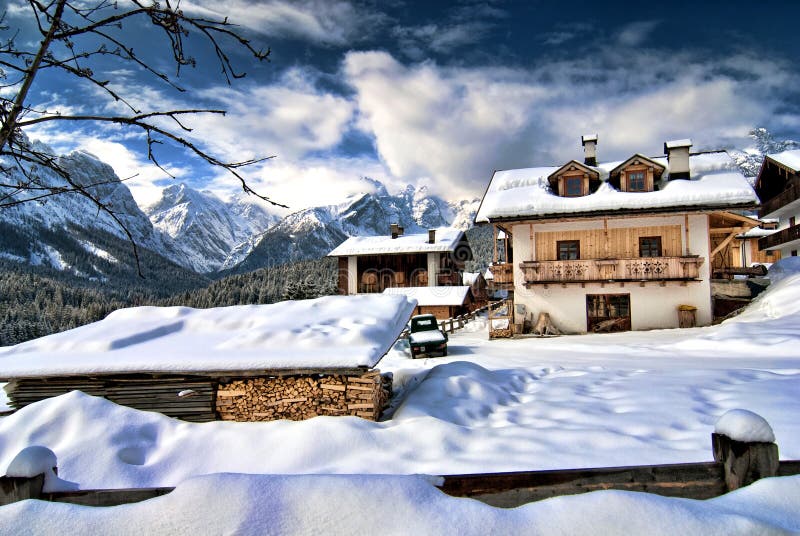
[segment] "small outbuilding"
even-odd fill
[[[383,291],[384,295],[406,296],[410,300],[418,302],[414,314],[434,314],[439,321],[444,320],[465,314],[475,309],[475,300],[471,287],[464,286],[430,287],[396,287],[388,288]]]
[[[364,295],[360,296],[331,296],[310,300],[287,301],[269,305],[254,305],[201,309],[182,307],[140,307],[118,310],[98,322],[0,350],[0,381],[7,381],[6,390],[12,407],[19,409],[38,400],[78,390],[138,409],[156,411],[189,421],[231,420],[258,421],[281,419],[299,420],[320,415],[355,415],[376,421],[391,395],[391,379],[375,368],[403,331],[417,304],[404,296]]]

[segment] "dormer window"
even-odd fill
[[[600,184],[599,172],[595,169],[573,160],[564,165],[548,177],[548,181],[553,194],[563,197],[579,197],[588,195],[596,190]]]
[[[636,154],[612,170],[610,173],[609,184],[623,192],[651,192],[655,190],[655,183],[661,179],[666,167],[651,159],[639,154]]]
[[[583,195],[583,176],[564,176],[563,179],[563,192],[565,197],[578,197]]]

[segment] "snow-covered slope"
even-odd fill
[[[43,265],[84,278],[104,280],[120,260],[110,251],[110,246],[124,244],[128,239],[122,227],[106,212],[102,211],[88,198],[77,193],[66,193],[5,208],[0,213],[0,257],[23,264]],[[166,249],[162,238],[136,203],[129,190],[119,179],[111,167],[87,152],[78,151],[55,158],[57,165],[66,171],[74,181],[91,192],[102,202],[111,208],[139,246],[158,253]],[[42,184],[51,187],[65,186],[63,179],[48,169],[40,168],[36,172]],[[18,201],[35,196],[41,192],[12,192],[8,189],[0,188],[0,194],[9,194]],[[23,171],[17,166],[11,165],[10,181],[24,180]],[[38,142],[33,142],[35,150],[52,155],[52,149]],[[81,260],[79,267],[75,261],[76,257]]]
[[[252,243],[252,237],[261,233],[280,219],[276,214],[270,213],[264,206],[240,196],[226,203],[211,192],[197,191],[183,184],[176,184],[165,188],[160,199],[145,210],[154,226],[170,238],[173,245],[176,262],[201,273],[214,272],[221,268],[234,251],[249,251],[246,245]]]

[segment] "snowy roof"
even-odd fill
[[[467,285],[473,285],[478,279],[482,274],[479,272],[462,272],[462,281]]]
[[[588,134],[582,136],[582,143],[584,146],[586,142],[597,142],[598,138],[598,134]]]
[[[691,147],[692,143],[691,139],[682,139],[678,140],[671,140],[667,141],[664,145],[665,149],[671,149],[683,147]]]
[[[621,162],[609,162],[590,167],[599,172],[602,183],[596,192],[582,197],[559,197],[550,191],[547,179],[559,167],[542,167],[495,171],[475,219],[478,223],[496,220],[535,217],[555,217],[602,212],[626,212],[659,211],[682,208],[729,208],[755,205],[759,201],[754,191],[731,157],[725,151],[694,154],[690,156],[691,179],[665,180],[669,173],[669,164],[665,157],[650,158],[668,169],[659,183],[660,190],[651,192],[620,192],[607,182],[610,174]]]
[[[771,159],[780,164],[797,172],[800,172],[800,149],[796,150],[789,150],[774,154],[766,155]]]
[[[459,306],[463,304],[470,289],[470,286],[435,286],[433,287],[391,287],[384,290],[383,295],[396,295],[406,296],[411,300],[416,300],[418,306]]]
[[[416,304],[402,296],[359,295],[355,296],[331,296],[310,300],[287,301],[269,305],[251,305],[201,309],[182,307],[137,307],[114,311],[103,320],[68,331],[33,340],[0,350],[0,378],[32,377],[103,373],[157,372],[201,372],[374,367],[391,347],[407,323]]]
[[[327,255],[332,256],[369,255],[432,252],[443,252],[454,251],[463,234],[462,230],[446,227],[435,228],[435,243],[428,243],[428,233],[408,234],[401,235],[396,238],[389,236],[350,237]]]

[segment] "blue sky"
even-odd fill
[[[800,81],[796,23],[800,18],[800,1],[620,2],[444,2],[313,0],[226,1],[197,0],[180,3],[185,12],[230,17],[256,44],[272,49],[270,64],[256,64],[243,56],[234,58],[247,77],[227,87],[207,49],[193,48],[199,66],[183,70],[179,82],[189,90],[183,94],[123,64],[98,64],[143,110],[202,106],[229,109],[227,117],[205,116],[191,120],[193,138],[205,149],[229,161],[272,154],[277,157],[248,171],[249,182],[260,192],[297,209],[338,201],[348,194],[369,187],[360,177],[368,176],[385,182],[391,191],[407,184],[424,185],[450,199],[480,196],[494,169],[559,164],[582,155],[580,135],[598,133],[600,160],[622,159],[635,152],[660,155],[664,140],[691,137],[696,150],[744,146],[749,129],[763,125],[779,136],[800,138]],[[128,182],[138,201],[152,201],[161,187],[173,181],[145,161],[142,139],[126,130],[84,126],[79,129],[62,123],[38,128],[30,134],[63,151],[83,147],[112,164],[122,177],[139,174]],[[36,104],[49,110],[88,111],[114,107],[95,92],[52,75],[38,79]],[[159,156],[178,180],[225,195],[236,191],[237,181],[166,146]],[[163,43],[140,27],[129,26],[124,37],[144,56],[159,65],[165,65]],[[25,5],[12,0],[8,15],[13,27],[31,28]]]

